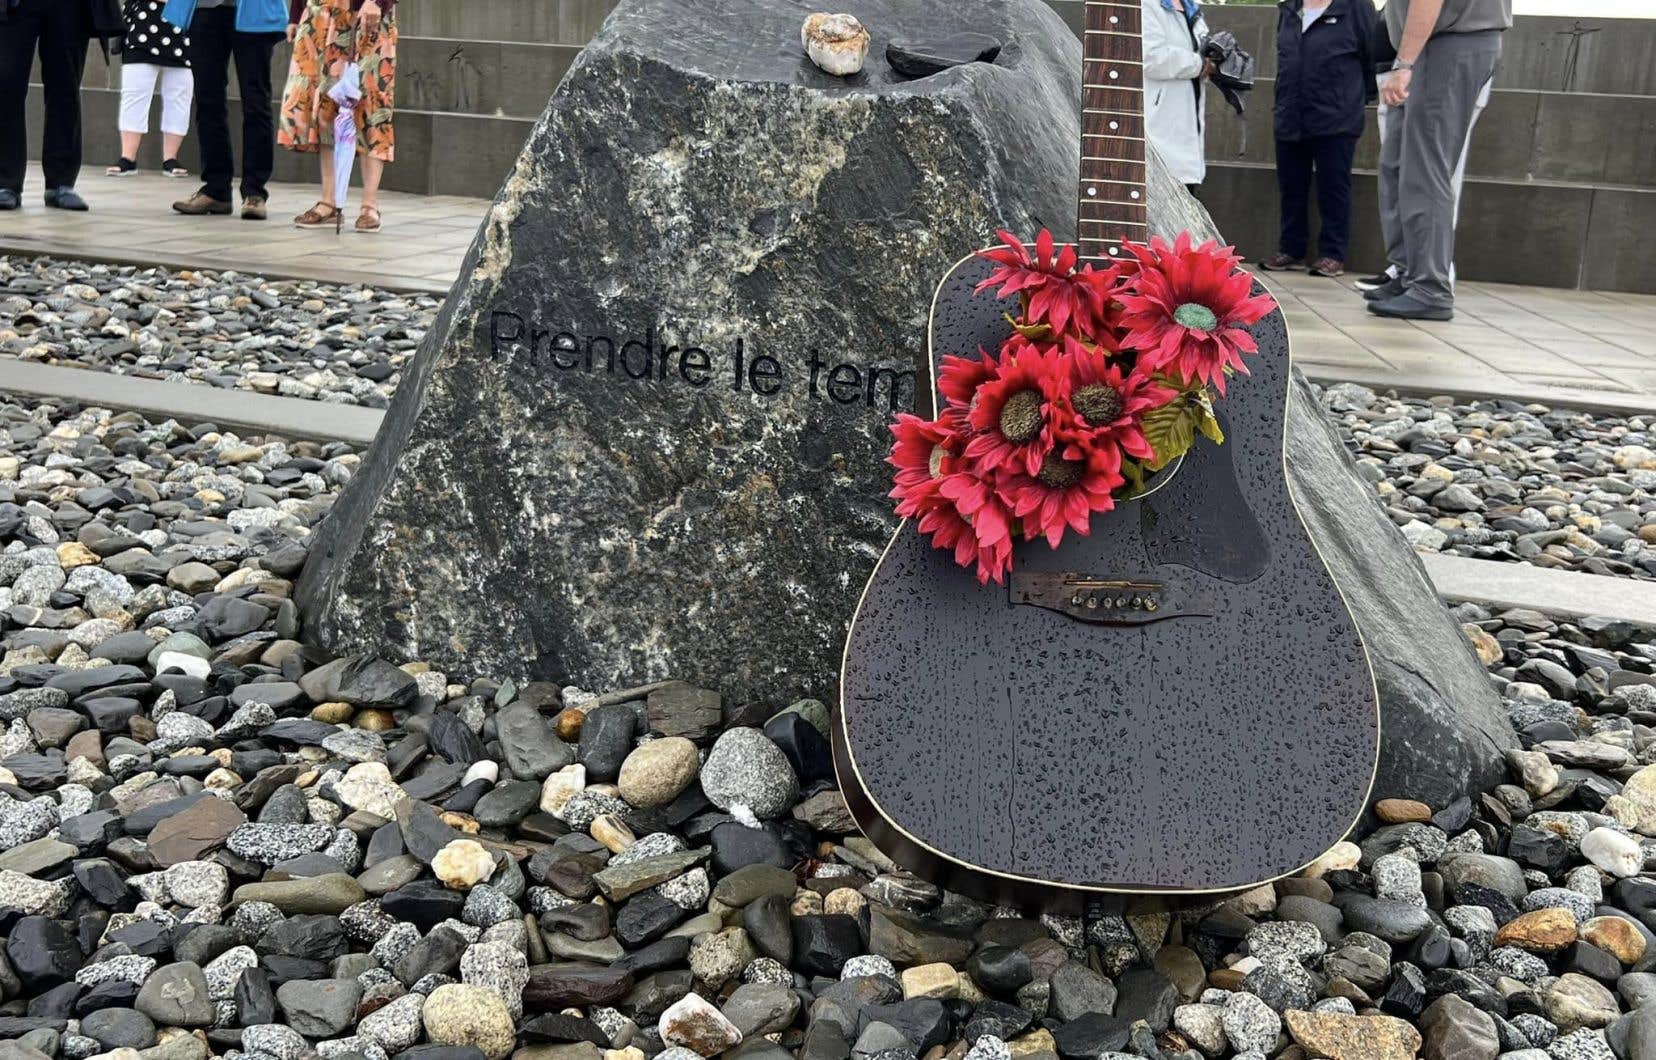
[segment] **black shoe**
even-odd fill
[[[66,186],[47,190],[44,197],[45,205],[52,208],[81,212],[87,211],[90,207],[78,194],[73,187]]]
[[[1384,286],[1394,279],[1393,275],[1389,272],[1383,272],[1374,276],[1364,277],[1353,281],[1353,287],[1362,292],[1368,292]]]
[[[1411,293],[1406,291],[1392,298],[1370,301],[1368,305],[1369,312],[1382,317],[1413,320],[1447,321],[1453,318],[1452,307],[1431,305],[1418,299]]]
[[[14,211],[19,209],[21,204],[18,194],[10,189],[0,188],[0,211]]]
[[[1363,296],[1366,301],[1384,300],[1394,298],[1404,293],[1406,288],[1401,279],[1395,277],[1387,278],[1385,283],[1370,290],[1364,291]]]

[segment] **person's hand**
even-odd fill
[[[1404,104],[1408,97],[1412,74],[1412,70],[1406,68],[1391,71],[1380,91],[1380,100],[1389,107],[1395,107]]]
[[[291,44],[295,41],[298,28],[298,24],[289,24],[286,29],[286,40]]]
[[[1200,76],[1205,79],[1211,79],[1217,71],[1217,67],[1215,63],[1212,59],[1204,59],[1203,66]]]
[[[360,17],[363,25],[370,29],[377,29],[381,23],[382,11],[376,0],[366,0],[360,11]]]

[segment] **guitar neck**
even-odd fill
[[[1078,223],[1078,246],[1081,259],[1098,263],[1121,257],[1120,239],[1147,241],[1149,231],[1147,214],[1143,60],[1141,37],[1141,8],[1137,0],[1086,0],[1081,125],[1082,134]]]

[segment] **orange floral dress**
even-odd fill
[[[384,13],[377,29],[359,26],[349,0],[307,0],[303,21],[299,22],[279,117],[278,144],[293,151],[312,152],[332,144],[337,105],[328,95],[347,63],[355,59],[361,72],[362,101],[356,105],[357,153],[390,162],[394,160],[395,137],[393,123],[397,38],[394,9]]]

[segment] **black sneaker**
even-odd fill
[[[44,201],[47,207],[77,212],[84,212],[89,209],[88,205],[72,186],[63,186],[57,188],[49,189],[45,192]]]
[[[1363,292],[1364,299],[1370,302],[1394,298],[1404,293],[1406,289],[1401,279],[1392,276],[1383,284]]]
[[[19,209],[21,205],[19,197],[17,193],[8,188],[0,188],[0,211],[14,211]]]
[[[1353,281],[1353,287],[1362,292],[1368,292],[1384,286],[1395,279],[1389,271],[1372,276],[1364,277]]]
[[[1411,293],[1406,291],[1392,298],[1370,301],[1367,308],[1370,313],[1383,317],[1412,320],[1447,321],[1453,319],[1453,309],[1447,306],[1436,306],[1420,301]]]

